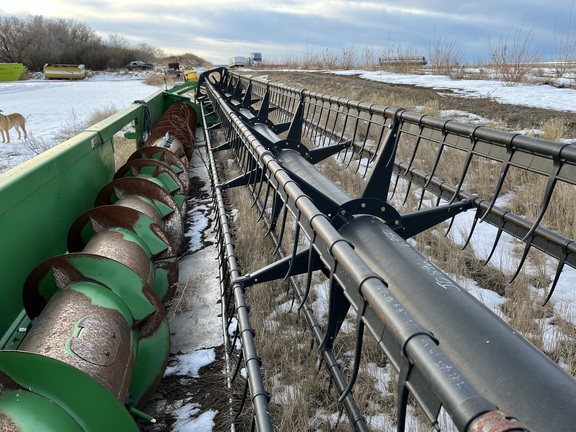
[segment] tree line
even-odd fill
[[[164,53],[160,50],[143,43],[132,45],[123,37],[116,34],[109,35],[108,40],[104,41],[86,24],[73,19],[50,18],[37,15],[28,17],[8,16],[0,16],[0,63],[24,63],[30,71],[40,71],[46,63],[79,64],[84,64],[88,70],[102,70],[119,68],[132,60],[142,60],[151,62],[157,58],[163,57]]]

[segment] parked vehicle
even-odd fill
[[[180,69],[180,65],[179,62],[170,62],[172,63],[168,63],[168,67],[166,70],[166,75],[172,75],[176,77],[176,78],[180,78],[183,71]]]
[[[149,63],[145,63],[144,61],[131,61],[125,66],[130,70],[146,70],[151,69],[155,66]]]
[[[44,69],[43,67],[45,79],[84,79],[86,76],[86,72],[84,64],[77,65],[73,64],[45,64]]]
[[[262,54],[258,52],[252,52],[251,54],[250,52],[249,63],[250,65],[255,66],[260,65],[262,62]]]
[[[229,60],[229,64],[228,66],[232,68],[237,67],[242,67],[246,66],[248,62],[246,57],[240,56],[234,56],[236,57],[231,57]]]

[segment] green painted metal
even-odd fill
[[[42,263],[40,272],[43,276],[36,287],[30,287],[37,292],[26,292],[27,300],[38,300],[32,297],[36,295],[47,303],[57,290],[65,288],[57,286],[55,271],[61,272],[60,266],[63,262],[86,281],[93,281],[115,293],[127,306],[134,320],[139,322],[156,311],[155,306],[151,302],[150,293],[145,292],[151,289],[141,277],[131,269],[115,260],[105,257],[80,253],[71,253],[50,258]]]
[[[133,403],[136,407],[141,407],[141,402],[146,402],[153,394],[149,394],[150,388],[155,389],[162,376],[161,372],[165,370],[168,361],[170,345],[169,341],[170,335],[169,325],[167,319],[163,319],[159,326],[154,333],[145,338],[139,339],[137,355],[130,383],[129,393],[131,394]]]
[[[164,300],[170,291],[168,269],[169,265],[178,265],[178,259],[179,258],[175,257],[165,259],[156,261],[158,266],[155,270],[154,277],[154,290],[157,295],[160,299]]]
[[[133,326],[134,320],[131,311],[124,301],[110,290],[99,284],[87,281],[72,282],[67,289],[73,290],[81,293],[90,298],[92,304],[103,308],[116,310],[122,314],[129,326]],[[75,323],[75,329],[68,340],[67,349],[72,355],[76,355],[70,348],[70,343],[74,337],[78,337],[78,334],[81,330],[81,321]]]
[[[142,213],[137,213],[137,219],[131,226],[131,228],[138,237],[145,244],[150,256],[155,256],[160,254],[167,249],[166,243],[160,239],[153,228],[156,223],[151,217]],[[96,233],[93,226],[88,219],[86,222],[81,231],[81,235],[84,246]]]
[[[51,358],[32,353],[21,351],[0,351],[0,370],[11,380],[21,387],[27,389],[31,392],[50,400],[71,416],[83,432],[137,432],[138,428],[128,411],[113,395],[90,376],[67,364]],[[46,413],[40,412],[37,416],[42,417]]]
[[[79,217],[93,208],[99,192],[113,180],[116,170],[114,159],[114,135],[130,124],[134,131],[124,134],[135,140],[135,148],[142,146],[149,132],[173,103],[182,101],[194,107],[200,120],[199,108],[188,99],[196,87],[196,83],[187,83],[169,91],[160,91],[95,125],[48,151],[0,176],[0,236],[2,243],[0,262],[2,281],[0,288],[0,350],[0,386],[4,389],[0,397],[2,419],[8,418],[25,431],[37,430],[96,431],[136,431],[137,427],[128,409],[97,381],[78,369],[49,357],[18,350],[30,318],[38,315],[56,292],[65,289],[79,290],[89,295],[94,304],[120,311],[133,329],[131,339],[135,362],[130,382],[130,392],[135,406],[147,400],[161,378],[167,363],[169,351],[169,326],[161,300],[171,290],[177,257],[172,255],[171,239],[155,237],[157,228],[153,220],[147,216],[131,219],[135,226],[115,228],[128,240],[138,243],[153,261],[154,287],[150,287],[146,281],[130,268],[109,258],[67,250],[67,239],[70,228]],[[143,175],[175,196],[166,195],[177,207],[161,202],[151,202],[163,217],[182,209],[185,197],[178,193],[179,167],[171,167],[172,171],[155,176],[148,168]],[[95,228],[88,224],[79,228],[77,234],[85,242],[95,234]],[[30,409],[39,414],[30,417]]]
[[[37,394],[24,390],[16,390],[4,391],[0,396],[0,406],[2,406],[2,414],[8,418],[0,418],[0,431],[8,423],[18,428],[22,432],[35,432],[39,431],[50,432],[82,432],[82,430],[76,421],[67,413],[54,403]],[[30,412],[41,413],[37,415],[30,415]]]
[[[22,302],[22,286],[28,274],[39,263],[52,256],[66,252],[66,235],[71,224],[80,214],[93,207],[95,198],[100,189],[112,179],[115,171],[114,160],[114,135],[127,125],[132,125],[138,146],[143,143],[146,130],[156,123],[171,104],[182,99],[178,92],[185,89],[180,89],[169,92],[159,91],[85,130],[78,135],[45,152],[0,176],[0,237],[3,241],[0,256],[0,273],[2,277],[0,292],[0,348],[17,344],[19,327],[27,324]]]
[[[56,253],[65,251],[66,231],[76,216],[93,205],[93,196],[110,177],[114,167],[111,140],[103,144],[97,135],[85,132],[72,139],[9,171],[0,177],[0,238],[2,238],[2,255],[0,261],[0,271],[3,280],[0,292],[0,329],[6,330],[16,326],[21,318],[22,305],[21,292],[24,280],[35,264]],[[77,181],[81,175],[85,176],[81,181]],[[93,149],[92,140],[97,144]],[[2,339],[2,346],[6,340]]]

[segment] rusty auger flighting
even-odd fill
[[[0,431],[58,430],[63,431],[123,431],[138,430],[134,417],[150,418],[138,410],[151,396],[163,374],[168,359],[170,338],[164,303],[174,295],[178,279],[178,253],[183,241],[185,207],[189,184],[188,165],[194,147],[197,116],[192,105],[175,101],[151,130],[143,144],[115,174],[114,179],[102,188],[94,199],[95,207],[81,214],[70,227],[67,238],[67,253],[51,257],[34,268],[25,281],[22,295],[24,308],[31,321],[17,349],[0,351]],[[141,107],[147,117],[148,105]]]

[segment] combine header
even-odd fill
[[[278,428],[269,408],[268,385],[260,371],[275,360],[258,357],[258,339],[251,322],[246,290],[273,280],[287,280],[308,328],[310,340],[353,430],[366,431],[371,428],[354,396],[366,328],[397,373],[396,430],[405,430],[408,404],[417,404],[434,427],[441,408],[450,416],[456,428],[463,431],[530,431],[571,430],[576,423],[574,379],[462,288],[458,283],[408,244],[408,239],[467,210],[475,214],[468,240],[479,221],[496,227],[495,249],[503,232],[524,241],[521,268],[532,247],[559,261],[550,291],[551,296],[565,265],[576,267],[574,241],[541,226],[557,182],[576,185],[576,151],[574,147],[302,90],[248,78],[221,68],[203,73],[197,85],[191,82],[143,100],[0,178],[0,227],[4,241],[2,308],[0,322],[4,334],[0,354],[0,430],[58,430],[63,431],[138,430],[134,418],[148,418],[141,410],[156,388],[166,366],[170,333],[164,304],[175,294],[190,172],[188,164],[199,132],[205,137],[207,167],[211,176],[219,265],[214,274],[220,282],[224,327],[236,320],[235,340],[226,340],[227,350],[241,343],[236,370],[221,381],[245,380],[245,398],[251,401],[252,428],[263,432]],[[276,245],[267,266],[242,273],[226,196],[229,188],[248,187],[269,235]],[[511,168],[548,177],[539,216],[531,222],[496,205]],[[354,165],[365,178],[362,192],[355,197],[316,168],[320,162],[336,156],[345,170]],[[467,177],[479,159],[500,166],[499,179],[488,199],[465,191]],[[131,122],[138,148],[123,168],[112,169],[113,134]],[[355,315],[356,345],[349,374],[341,370],[342,360],[335,349],[344,319]],[[328,317],[319,316],[310,299],[312,278],[320,275],[329,285]],[[392,199],[402,184],[409,195],[413,186],[420,198],[418,209],[401,215]],[[460,176],[455,183],[442,178],[443,157],[449,152],[461,156]],[[226,179],[216,158],[221,153],[236,161],[241,175]],[[231,406],[231,430],[247,404]],[[39,206],[47,211],[40,223],[31,223]],[[433,203],[429,209],[420,208],[425,200]],[[236,371],[246,368],[245,379]]]

